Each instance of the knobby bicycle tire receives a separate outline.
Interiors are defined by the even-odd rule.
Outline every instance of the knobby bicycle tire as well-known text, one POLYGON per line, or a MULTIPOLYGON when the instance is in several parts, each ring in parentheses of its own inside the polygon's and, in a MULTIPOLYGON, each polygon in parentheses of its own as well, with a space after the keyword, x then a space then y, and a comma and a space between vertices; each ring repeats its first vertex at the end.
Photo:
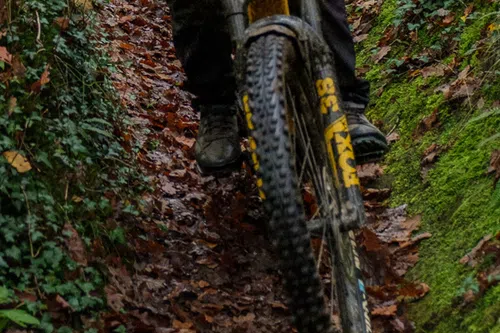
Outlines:
MULTIPOLYGON (((250 137, 250 146, 254 165, 258 178, 259 191, 270 219, 269 228, 270 237, 280 259, 286 289, 289 296, 289 306, 295 325, 300 333, 325 332, 337 332, 332 323, 331 314, 326 305, 321 281, 312 249, 303 199, 303 167, 307 160, 315 160, 309 173, 317 199, 319 192, 329 194, 323 195, 319 207, 334 213, 331 218, 338 218, 339 199, 334 189, 324 183, 332 182, 328 161, 325 142, 319 126, 310 115, 317 103, 312 101, 311 92, 315 91, 314 84, 307 74, 297 54, 292 40, 285 36, 270 34, 253 40, 248 48, 246 68, 246 90, 243 101, 250 137), (322 174, 322 181, 318 181, 318 173, 322 174)), ((351 232, 341 233, 338 227, 331 228, 325 224, 326 245, 331 247, 330 252, 335 270, 336 297, 339 304, 343 333, 354 333, 371 332, 369 321, 366 317, 366 299, 361 281, 359 266, 355 268, 356 254, 351 232)))

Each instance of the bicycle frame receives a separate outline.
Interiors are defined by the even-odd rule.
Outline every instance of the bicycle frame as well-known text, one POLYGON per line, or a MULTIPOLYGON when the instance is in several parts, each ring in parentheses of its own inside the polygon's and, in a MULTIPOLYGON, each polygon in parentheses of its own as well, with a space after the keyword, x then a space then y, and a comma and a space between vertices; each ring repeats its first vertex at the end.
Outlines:
MULTIPOLYGON (((269 17, 275 15, 290 15, 289 0, 223 0, 223 3, 229 23, 230 30, 233 40, 237 45, 241 45, 241 42, 245 40, 245 30, 247 26, 262 18, 269 17)), ((321 23, 317 1, 300 0, 300 17, 312 27, 319 34, 321 34, 321 23)))

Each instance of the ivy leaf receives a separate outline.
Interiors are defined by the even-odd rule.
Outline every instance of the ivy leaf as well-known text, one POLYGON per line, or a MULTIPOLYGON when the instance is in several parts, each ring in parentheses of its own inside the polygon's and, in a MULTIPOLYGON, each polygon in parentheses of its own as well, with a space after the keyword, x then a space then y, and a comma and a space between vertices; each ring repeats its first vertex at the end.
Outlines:
POLYGON ((9 302, 10 301, 8 289, 2 286, 0 286, 0 304, 4 304, 9 302))
POLYGON ((36 318, 30 315, 24 311, 15 309, 16 310, 0 310, 0 318, 5 318, 10 320, 23 327, 26 327, 26 325, 32 325, 39 326, 40 324, 39 320, 36 318))

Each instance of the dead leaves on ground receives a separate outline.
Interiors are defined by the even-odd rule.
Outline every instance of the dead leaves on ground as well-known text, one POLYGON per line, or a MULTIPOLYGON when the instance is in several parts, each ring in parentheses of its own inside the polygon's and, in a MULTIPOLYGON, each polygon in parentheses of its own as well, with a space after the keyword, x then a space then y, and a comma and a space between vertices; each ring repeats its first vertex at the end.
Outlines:
POLYGON ((413 327, 406 317, 406 303, 419 300, 429 292, 429 287, 424 283, 407 281, 404 277, 410 268, 414 267, 418 261, 418 246, 421 241, 432 236, 428 233, 417 233, 420 227, 421 221, 421 216, 408 217, 406 213, 406 206, 391 208, 385 207, 385 201, 390 194, 390 189, 370 188, 370 184, 376 184, 377 179, 383 174, 378 164, 369 164, 358 168, 361 180, 364 185, 363 193, 368 220, 368 224, 361 232, 358 238, 363 250, 366 282, 373 319, 374 332, 414 332, 413 327))

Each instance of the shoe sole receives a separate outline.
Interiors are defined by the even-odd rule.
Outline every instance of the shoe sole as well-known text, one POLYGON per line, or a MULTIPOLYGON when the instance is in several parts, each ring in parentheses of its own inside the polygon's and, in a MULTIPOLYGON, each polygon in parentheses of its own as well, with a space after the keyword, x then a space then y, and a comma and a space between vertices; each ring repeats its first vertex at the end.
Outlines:
POLYGON ((376 138, 371 137, 365 138, 357 138, 352 141, 355 152, 356 162, 359 165, 376 162, 380 161, 388 151, 387 145, 382 141, 376 138))

